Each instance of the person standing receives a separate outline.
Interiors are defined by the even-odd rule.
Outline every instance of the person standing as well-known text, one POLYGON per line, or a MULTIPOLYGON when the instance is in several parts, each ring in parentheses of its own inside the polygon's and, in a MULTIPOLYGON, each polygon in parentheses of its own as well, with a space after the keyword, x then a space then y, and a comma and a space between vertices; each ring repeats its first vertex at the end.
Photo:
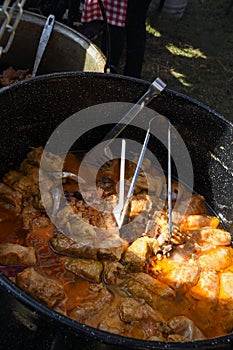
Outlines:
POLYGON ((84 25, 83 34, 90 38, 92 41, 103 29, 103 34, 102 38, 101 49, 106 56, 108 60, 109 67, 112 72, 116 72, 116 67, 117 67, 124 47, 125 25, 127 6, 127 0, 85 0, 83 6, 81 21, 84 25), (108 22, 108 28, 104 24, 104 20, 108 22))
POLYGON ((125 60, 124 75, 140 78, 143 64, 146 45, 146 22, 148 9, 151 2, 151 0, 128 0, 126 20, 125 26, 126 28, 126 51, 125 60))
POLYGON ((101 3, 102 3, 108 24, 111 48, 109 53, 108 50, 107 34, 104 30, 101 47, 103 52, 109 60, 110 71, 116 73, 120 58, 125 47, 125 58, 124 75, 133 77, 140 78, 142 69, 146 44, 146 21, 147 13, 151 0, 85 0, 82 13, 81 22, 90 24, 89 28, 92 28, 92 32, 87 30, 84 34, 93 35, 93 31, 96 26, 96 30, 100 30, 100 25, 103 25, 103 21, 104 19, 101 10, 101 3))

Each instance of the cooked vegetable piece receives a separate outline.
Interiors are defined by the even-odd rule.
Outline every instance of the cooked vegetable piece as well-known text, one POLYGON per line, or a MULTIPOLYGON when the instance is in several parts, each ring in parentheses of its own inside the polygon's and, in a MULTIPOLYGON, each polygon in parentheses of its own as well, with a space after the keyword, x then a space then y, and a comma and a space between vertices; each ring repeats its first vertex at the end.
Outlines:
POLYGON ((66 259, 65 257, 65 268, 70 271, 79 276, 86 278, 91 281, 96 283, 100 283, 101 281, 101 276, 103 268, 103 266, 101 262, 96 260, 90 259, 71 258, 67 257, 66 259))

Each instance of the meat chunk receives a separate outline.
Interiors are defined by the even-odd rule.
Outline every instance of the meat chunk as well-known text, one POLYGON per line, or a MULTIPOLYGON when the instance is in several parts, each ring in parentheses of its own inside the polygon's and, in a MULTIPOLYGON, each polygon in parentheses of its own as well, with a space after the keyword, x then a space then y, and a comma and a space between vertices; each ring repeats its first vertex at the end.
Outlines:
MULTIPOLYGON (((38 161, 41 153, 40 166, 43 170, 47 172, 60 171, 62 170, 64 161, 64 157, 47 151, 43 151, 38 150, 38 161)), ((34 155, 32 154, 27 156, 29 158, 34 155)))
POLYGON ((159 310, 166 313, 166 311, 169 307, 169 302, 173 301, 176 295, 173 289, 167 285, 148 275, 144 273, 140 273, 138 274, 132 274, 130 278, 126 281, 122 288, 126 292, 128 296, 139 299, 142 299, 154 309, 159 310))
POLYGON ((232 332, 233 324, 233 272, 231 271, 225 271, 220 274, 220 288, 219 299, 218 310, 219 328, 221 332, 227 333, 232 332))
POLYGON ((149 212, 151 210, 152 206, 152 201, 150 197, 148 195, 144 194, 133 195, 131 202, 130 203, 130 216, 133 216, 138 215, 142 212, 145 211, 149 212))
MULTIPOLYGON (((138 177, 136 183, 134 191, 135 194, 138 194, 143 191, 148 191, 151 193, 152 191, 154 195, 158 197, 161 193, 163 188, 163 177, 157 176, 151 176, 149 173, 145 174, 144 172, 140 172, 138 177)), ((130 183, 132 182, 132 178, 131 176, 128 180, 129 184, 130 183)))
POLYGON ((153 293, 147 289, 147 288, 137 281, 135 279, 131 278, 123 284, 122 288, 123 292, 124 290, 128 296, 139 299, 143 299, 147 304, 152 305, 153 305, 153 293))
POLYGON ((149 318, 155 321, 159 322, 163 322, 164 320, 163 316, 157 311, 147 304, 145 303, 144 299, 138 300, 131 298, 123 298, 123 299, 119 306, 120 317, 122 321, 127 322, 140 321, 144 320, 144 321, 149 318))
POLYGON ((125 297, 127 298, 123 298, 119 305, 119 312, 121 320, 126 323, 130 325, 131 329, 129 329, 126 335, 131 336, 138 337, 142 339, 157 340, 164 341, 166 340, 165 336, 171 332, 171 330, 168 326, 163 316, 160 311, 153 308, 147 304, 144 300, 140 299, 129 298, 125 297))
POLYGON ((27 155, 27 159, 26 157, 27 161, 28 161, 32 164, 38 167, 40 167, 41 157, 43 153, 43 149, 44 150, 42 146, 34 148, 32 148, 32 149, 27 155))
POLYGON ((228 267, 232 263, 233 259, 232 251, 227 248, 229 247, 219 246, 215 248, 213 248, 203 252, 200 256, 198 261, 202 269, 205 268, 211 268, 215 270, 215 271, 219 271, 224 269, 228 267))
POLYGON ((101 275, 103 270, 103 266, 101 262, 96 260, 90 259, 71 258, 67 257, 66 259, 65 257, 65 268, 70 271, 74 273, 75 275, 86 278, 91 281, 93 282, 100 283, 101 281, 101 275))
POLYGON ((21 173, 22 172, 14 171, 10 171, 5 175, 4 179, 4 183, 8 185, 16 191, 20 192, 23 196, 27 198, 28 197, 38 192, 39 188, 38 182, 37 181, 35 182, 33 178, 30 176, 26 176, 21 173))
POLYGON ((179 261, 171 260, 164 257, 161 261, 157 261, 157 265, 154 267, 157 272, 157 278, 161 281, 167 284, 177 292, 181 294, 185 293, 196 284, 199 278, 200 273, 200 269, 198 264, 195 260, 191 259, 184 261, 179 261))
POLYGON ((108 310, 105 316, 98 325, 98 329, 115 334, 124 335, 128 335, 128 331, 131 329, 131 325, 127 324, 120 319, 119 313, 118 306, 116 307, 112 307, 108 308, 108 310))
POLYGON ((37 211, 31 203, 27 204, 25 202, 25 205, 22 211, 21 216, 23 222, 23 226, 25 229, 29 229, 31 226, 33 219, 39 216, 40 214, 41 213, 37 211))
POLYGON ((176 205, 176 210, 173 211, 173 217, 174 221, 178 224, 181 219, 182 221, 184 214, 189 215, 202 215, 206 214, 206 210, 205 199, 204 197, 198 194, 192 194, 192 195, 190 199, 188 203, 186 198, 186 200, 182 200, 177 204, 176 205))
POLYGON ((202 227, 206 227, 208 226, 213 228, 217 228, 220 222, 218 218, 213 216, 205 215, 201 215, 198 214, 194 215, 186 215, 183 220, 179 223, 179 227, 181 231, 197 230, 201 228, 202 227))
POLYGON ((35 251, 33 247, 26 247, 18 244, 8 243, 2 243, 4 244, 0 244, 0 264, 5 265, 35 265, 36 263, 36 255, 35 251))
POLYGON ((114 285, 118 284, 122 282, 126 276, 126 272, 124 267, 120 262, 116 261, 104 261, 104 267, 103 278, 105 283, 110 285, 114 285))
POLYGON ((124 258, 125 263, 129 265, 132 269, 137 270, 142 270, 143 267, 149 255, 154 254, 154 256, 157 252, 159 247, 158 241, 156 239, 145 236, 137 239, 129 246, 125 253, 124 258))
POLYGON ((209 227, 205 227, 193 233, 193 238, 200 244, 209 244, 219 246, 225 245, 227 246, 231 244, 231 237, 230 233, 222 229, 213 228, 209 227))
POLYGON ((203 269, 200 274, 200 277, 197 284, 195 286, 191 288, 188 294, 189 295, 194 299, 199 301, 200 304, 203 299, 204 303, 206 303, 206 299, 207 300, 215 305, 216 305, 219 291, 219 276, 216 271, 213 270, 208 268, 209 269, 203 269))
POLYGON ((90 292, 88 296, 81 304, 76 307, 70 312, 70 316, 80 322, 83 322, 87 324, 92 325, 92 322, 94 322, 94 316, 104 313, 110 306, 113 299, 113 296, 101 282, 100 284, 96 285, 90 285, 89 290, 90 288, 90 292))
POLYGON ((79 231, 76 236, 71 235, 72 239, 62 234, 58 234, 53 238, 51 240, 51 244, 55 251, 68 255, 72 255, 75 257, 85 258, 89 258, 97 260, 97 258, 101 259, 120 260, 123 253, 128 247, 128 243, 124 240, 120 238, 118 232, 109 232, 105 230, 99 230, 95 231, 91 225, 87 224, 87 230, 79 231))
MULTIPOLYGON (((168 323, 169 327, 173 330, 174 333, 183 337, 187 340, 191 341, 195 340, 199 340, 206 339, 206 337, 201 331, 194 323, 192 320, 184 316, 179 316, 172 318, 168 323)), ((179 341, 177 336, 176 339, 172 338, 168 339, 171 341, 179 341)))
POLYGON ((190 290, 186 295, 186 296, 190 302, 191 309, 196 311, 192 313, 192 319, 198 326, 207 336, 210 334, 217 334, 216 330, 218 327, 218 322, 215 322, 217 309, 218 309, 219 283, 219 275, 215 270, 209 269, 203 269, 200 274, 200 277, 197 284, 193 287, 190 290))
POLYGON ((18 81, 23 80, 32 76, 29 74, 29 70, 28 69, 24 70, 14 70, 13 67, 10 67, 3 71, 3 72, 0 76, 0 88, 3 87, 10 85, 18 81))
POLYGON ((17 214, 18 214, 21 212, 22 208, 22 193, 13 189, 9 186, 3 183, 0 183, 0 202, 2 206, 8 209, 14 209, 17 214))
MULTIPOLYGON (((72 201, 73 199, 72 205, 63 207, 56 215, 56 219, 59 226, 63 226, 70 222, 70 225, 76 221, 76 222, 81 219, 87 223, 93 226, 107 229, 111 229, 116 227, 116 222, 114 217, 111 212, 112 208, 108 209, 105 208, 105 204, 103 204, 102 213, 99 207, 99 202, 97 205, 99 210, 95 209, 95 208, 90 206, 83 200, 76 200, 73 196, 72 201)), ((110 202, 107 204, 111 206, 110 202)), ((71 197, 70 200, 71 202, 71 197)))
POLYGON ((145 287, 154 294, 161 297, 169 299, 170 298, 172 298, 173 299, 176 295, 173 289, 171 288, 166 284, 162 282, 155 278, 154 278, 147 274, 142 272, 140 273, 135 274, 135 280, 145 287))
POLYGON ((192 194, 192 196, 189 203, 188 208, 186 213, 191 215, 192 214, 206 214, 206 209, 205 198, 199 194, 192 194))
POLYGON ((54 280, 43 275, 37 272, 34 268, 30 267, 17 274, 16 280, 16 284, 22 289, 28 293, 33 297, 38 300, 50 307, 54 307, 60 303, 65 297, 65 294, 62 285, 57 282, 59 281, 54 280))
POLYGON ((119 261, 124 253, 128 247, 128 242, 120 237, 118 231, 111 230, 111 231, 102 230, 98 236, 97 238, 98 240, 97 248, 98 246, 97 255, 99 259, 104 259, 115 260, 119 261))
POLYGON ((84 241, 76 242, 74 241, 70 238, 60 233, 57 234, 57 235, 52 238, 51 238, 50 242, 53 249, 57 252, 66 255, 70 255, 74 257, 87 258, 93 259, 97 260, 97 248, 95 244, 92 244, 84 241))

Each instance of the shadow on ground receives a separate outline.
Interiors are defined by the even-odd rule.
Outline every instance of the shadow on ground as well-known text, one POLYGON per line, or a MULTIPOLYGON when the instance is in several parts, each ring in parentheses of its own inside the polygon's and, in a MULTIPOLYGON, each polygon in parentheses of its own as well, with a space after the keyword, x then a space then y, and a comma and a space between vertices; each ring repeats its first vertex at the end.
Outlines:
POLYGON ((229 10, 230 0, 189 0, 182 19, 177 21, 159 13, 155 8, 154 4, 155 0, 151 5, 148 17, 148 32, 147 45, 142 75, 142 78, 151 81, 157 76, 163 79, 167 84, 169 88, 194 98, 210 107, 228 119, 233 120, 233 8, 229 10))

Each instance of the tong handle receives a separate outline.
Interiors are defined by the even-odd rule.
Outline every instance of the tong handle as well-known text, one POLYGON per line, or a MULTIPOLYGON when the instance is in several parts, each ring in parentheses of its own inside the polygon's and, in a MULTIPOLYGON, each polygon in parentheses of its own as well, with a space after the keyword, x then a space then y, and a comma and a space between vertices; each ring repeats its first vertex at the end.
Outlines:
POLYGON ((118 203, 115 207, 113 211, 113 213, 117 222, 118 225, 120 225, 121 219, 120 221, 121 215, 121 213, 124 206, 124 196, 125 188, 124 190, 125 172, 125 159, 126 143, 125 139, 122 139, 121 155, 120 168, 120 172, 119 191, 119 198, 118 203))
POLYGON ((52 32, 55 20, 55 16, 51 14, 52 15, 49 15, 44 26, 40 39, 37 51, 33 69, 32 72, 32 77, 35 77, 37 71, 43 55, 47 45, 52 32))
POLYGON ((166 87, 166 85, 160 78, 156 78, 151 84, 146 92, 138 101, 121 119, 110 131, 104 138, 103 141, 105 141, 110 140, 105 147, 105 148, 109 146, 112 142, 126 127, 138 114, 153 98, 159 95, 162 90, 166 87), (123 126, 121 125, 124 124, 123 126))
POLYGON ((135 171, 127 194, 126 200, 123 207, 120 220, 120 224, 118 225, 119 229, 121 228, 124 223, 127 209, 130 201, 133 195, 134 190, 136 183, 142 164, 147 148, 150 136, 150 127, 149 127, 146 134, 142 148, 140 154, 135 171))

